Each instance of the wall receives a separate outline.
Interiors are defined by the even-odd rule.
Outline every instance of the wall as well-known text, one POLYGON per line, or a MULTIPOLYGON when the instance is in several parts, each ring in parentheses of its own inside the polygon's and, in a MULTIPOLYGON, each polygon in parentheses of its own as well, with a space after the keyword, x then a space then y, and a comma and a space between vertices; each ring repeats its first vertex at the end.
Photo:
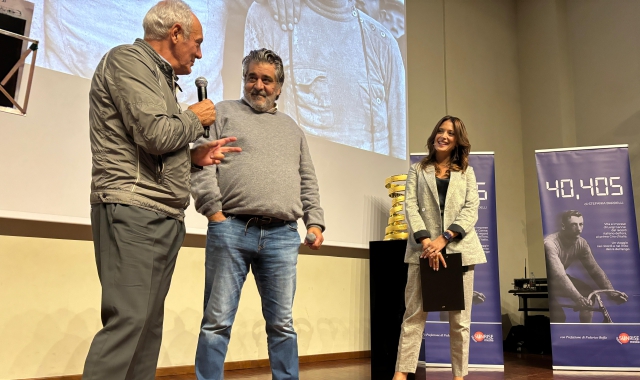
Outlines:
POLYGON ((512 288, 513 279, 522 275, 524 260, 527 256, 524 187, 524 177, 522 171, 522 135, 520 109, 520 91, 518 75, 516 10, 514 1, 504 0, 486 1, 461 0, 446 0, 445 5, 445 30, 447 101, 448 113, 460 117, 467 126, 473 151, 495 151, 498 239, 502 314, 507 314, 514 324, 521 322, 521 315, 518 311, 518 298, 507 292, 512 288))
MULTIPOLYGON (((631 163, 632 178, 637 187, 640 182, 640 44, 638 43, 640 35, 640 2, 633 0, 618 0, 610 4, 606 2, 591 0, 584 1, 570 0, 567 2, 567 27, 572 59, 572 70, 574 74, 577 146, 585 146, 619 144, 628 144, 631 163)), ((640 191, 636 191, 634 196, 636 213, 640 212, 640 191)))
POLYGON ((564 2, 552 0, 522 1, 517 2, 518 25, 519 64, 522 100, 522 139, 525 182, 526 204, 527 245, 529 256, 529 272, 534 272, 537 277, 544 277, 546 272, 542 236, 542 228, 535 159, 535 150, 576 146, 576 140, 572 68, 570 62, 570 52, 568 46, 566 24, 566 8, 564 2))
POLYGON ((437 121, 446 113, 445 43, 444 38, 444 4, 442 0, 428 0, 426 1, 410 1, 406 2, 408 35, 407 39, 408 73, 409 78, 407 86, 408 101, 409 153, 415 153, 424 152, 427 139, 437 121))
MULTIPOLYGON (((0 316, 0 379, 32 378, 81 373, 92 337, 99 328, 100 289, 93 257, 92 241, 12 236, 0 236, 0 302, 3 311, 0 316)), ((361 351, 369 350, 369 329, 368 264, 365 251, 325 247, 322 255, 316 255, 307 250, 299 257, 297 294, 294 306, 294 326, 299 334, 299 355, 361 351)), ((204 277, 204 253, 202 247, 182 247, 166 304, 164 334, 159 363, 160 367, 192 365, 201 317, 204 277)), ((253 277, 249 275, 241 300, 226 361, 240 361, 267 358, 266 340, 259 299, 253 277)), ((20 234, 10 223, 28 228, 30 223, 1 220, 0 233, 20 234)), ((50 223, 36 223, 35 228, 47 228, 50 223)), ((76 229, 78 227, 54 225, 53 228, 76 229)), ((198 240, 202 237, 189 237, 198 240)))
MULTIPOLYGON (((518 24, 518 41, 522 106, 522 122, 527 224, 527 243, 532 270, 540 277, 546 272, 542 242, 542 233, 534 151, 538 149, 619 144, 628 144, 634 183, 640 183, 640 75, 640 48, 637 42, 640 34, 640 3, 634 0, 603 1, 595 0, 541 0, 535 1, 519 0, 517 4, 518 24)), ((636 215, 640 209, 640 198, 635 192, 636 215)))

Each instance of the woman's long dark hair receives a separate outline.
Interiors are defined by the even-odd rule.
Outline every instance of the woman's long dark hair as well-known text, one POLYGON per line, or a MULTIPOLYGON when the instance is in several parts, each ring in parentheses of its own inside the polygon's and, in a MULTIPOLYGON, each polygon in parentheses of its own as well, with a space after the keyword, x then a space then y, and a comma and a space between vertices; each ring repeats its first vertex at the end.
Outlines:
POLYGON ((436 170, 436 174, 439 175, 439 169, 436 163, 436 157, 435 159, 436 150, 434 146, 436 136, 438 133, 440 128, 444 122, 449 121, 453 124, 456 146, 451 152, 450 159, 450 166, 449 171, 460 171, 464 173, 468 166, 468 158, 471 146, 468 137, 467 131, 463 122, 457 117, 447 115, 440 120, 436 125, 427 141, 426 148, 428 152, 427 156, 420 161, 420 168, 425 171, 428 166, 433 165, 436 170))

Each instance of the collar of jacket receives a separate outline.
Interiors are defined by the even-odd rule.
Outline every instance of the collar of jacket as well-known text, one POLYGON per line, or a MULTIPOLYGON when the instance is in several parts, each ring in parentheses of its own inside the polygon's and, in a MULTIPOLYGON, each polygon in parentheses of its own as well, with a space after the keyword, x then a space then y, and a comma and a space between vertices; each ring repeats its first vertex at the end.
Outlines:
POLYGON ((358 14, 352 12, 357 12, 353 2, 350 0, 306 0, 307 5, 315 12, 327 18, 338 21, 348 21, 354 18, 358 14))
POLYGON ((176 88, 180 88, 177 84, 178 78, 175 74, 173 69, 170 64, 155 51, 147 42, 142 39, 135 39, 134 45, 141 47, 152 59, 159 68, 164 75, 170 88, 173 89, 175 84, 176 88))
MULTIPOLYGON (((429 165, 427 168, 422 171, 423 177, 428 186, 431 194, 439 205, 439 197, 438 193, 435 173, 435 169, 433 165, 429 165)), ((454 188, 459 185, 459 181, 461 180, 461 172, 457 171, 451 171, 449 179, 449 189, 454 188)))

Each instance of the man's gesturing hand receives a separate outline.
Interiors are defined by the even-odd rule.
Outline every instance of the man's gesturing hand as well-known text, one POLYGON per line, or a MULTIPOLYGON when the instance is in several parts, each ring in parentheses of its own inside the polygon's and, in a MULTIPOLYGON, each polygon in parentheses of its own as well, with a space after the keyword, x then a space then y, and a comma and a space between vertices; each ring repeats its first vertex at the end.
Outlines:
POLYGON ((193 148, 191 151, 191 162, 200 166, 206 166, 220 163, 225 157, 224 153, 235 152, 240 152, 243 150, 239 147, 229 147, 223 146, 238 139, 235 137, 228 137, 222 139, 211 141, 193 148))

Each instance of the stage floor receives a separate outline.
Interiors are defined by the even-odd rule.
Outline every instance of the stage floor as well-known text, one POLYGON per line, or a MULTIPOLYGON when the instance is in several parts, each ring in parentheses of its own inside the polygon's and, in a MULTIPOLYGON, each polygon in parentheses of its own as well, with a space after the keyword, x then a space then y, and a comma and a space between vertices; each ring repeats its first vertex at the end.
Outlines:
MULTIPOLYGON (((578 371, 574 372, 560 371, 552 372, 552 365, 551 356, 543 355, 505 353, 505 371, 471 369, 469 375, 464 379, 469 380, 499 380, 526 379, 545 380, 549 379, 564 380, 599 379, 599 380, 636 379, 640 378, 640 373, 623 373, 589 372, 578 371)), ((300 378, 306 380, 371 380, 370 359, 356 359, 302 364, 300 368, 300 378)), ((268 368, 229 371, 225 372, 225 380, 271 380, 271 375, 268 368)), ((451 369, 427 369, 421 368, 416 374, 416 380, 451 380, 451 369)), ((176 376, 158 377, 157 380, 196 380, 195 375, 180 375, 176 376)))

